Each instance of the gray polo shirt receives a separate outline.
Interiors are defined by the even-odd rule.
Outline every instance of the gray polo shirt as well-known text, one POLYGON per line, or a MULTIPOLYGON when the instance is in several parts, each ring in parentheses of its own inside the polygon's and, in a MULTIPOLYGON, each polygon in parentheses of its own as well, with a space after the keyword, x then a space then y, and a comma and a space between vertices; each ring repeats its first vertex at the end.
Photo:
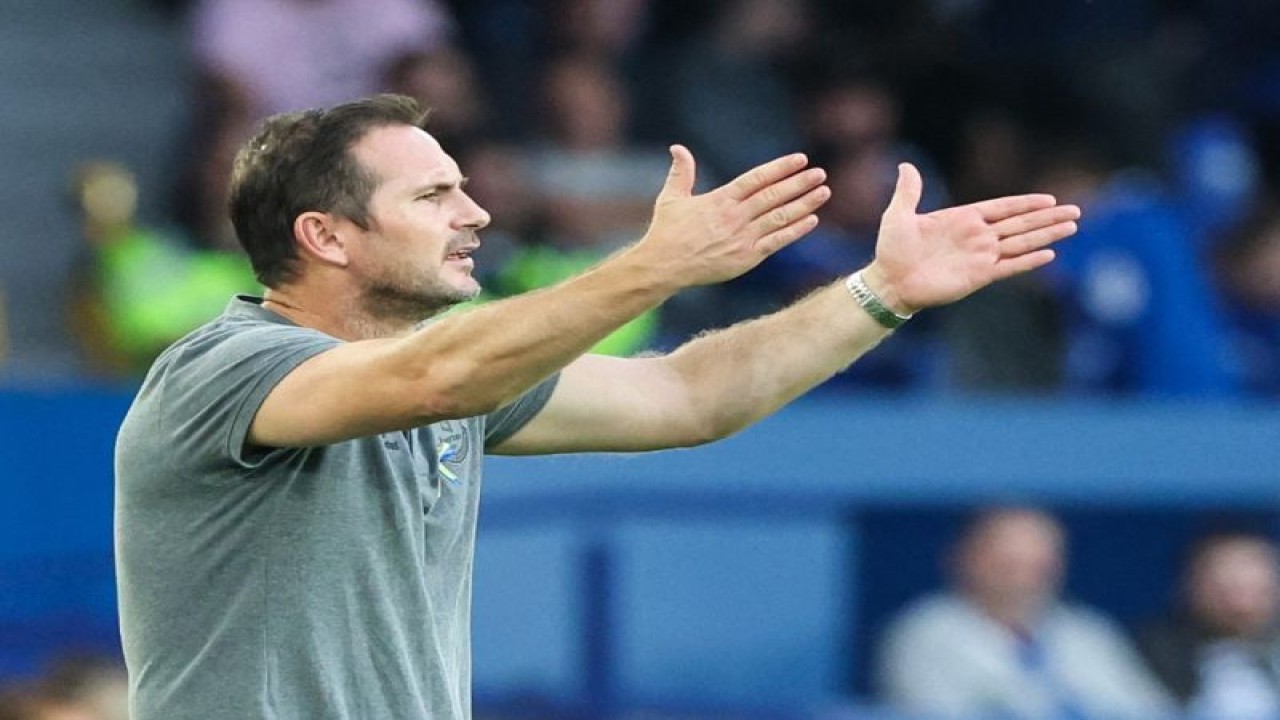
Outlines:
POLYGON ((244 440, 257 409, 275 384, 303 361, 341 342, 318 331, 293 325, 249 298, 236 298, 224 314, 168 349, 151 369, 119 432, 116 451, 116 557, 121 624, 134 720, 431 720, 470 718, 470 610, 473 554, 483 450, 511 436, 543 407, 555 385, 553 377, 497 413, 311 448, 245 449, 244 440))

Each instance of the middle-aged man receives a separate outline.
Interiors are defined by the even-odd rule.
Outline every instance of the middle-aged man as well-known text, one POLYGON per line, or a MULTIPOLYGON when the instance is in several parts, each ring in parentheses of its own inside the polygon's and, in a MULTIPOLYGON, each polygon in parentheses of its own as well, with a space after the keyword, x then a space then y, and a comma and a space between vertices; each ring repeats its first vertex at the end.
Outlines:
POLYGON ((232 222, 266 290, 263 298, 236 297, 223 315, 172 346, 153 365, 118 436, 116 528, 121 618, 135 720, 292 719, 454 719, 470 717, 470 606, 473 551, 482 455, 644 450, 702 444, 741 430, 850 364, 917 310, 956 300, 991 282, 1041 266, 1054 257, 1048 245, 1073 233, 1079 210, 1044 195, 1009 197, 918 216, 922 179, 912 166, 903 165, 871 265, 770 316, 699 337, 665 356, 624 359, 584 354, 599 339, 682 289, 735 278, 812 229, 829 194, 823 173, 795 154, 761 165, 715 191, 694 195, 695 159, 679 145, 645 235, 589 271, 553 287, 421 323, 479 292, 470 257, 490 216, 467 195, 460 168, 422 126, 422 112, 405 97, 382 96, 333 108, 276 116, 239 152, 232 184, 232 222))
POLYGON ((900 614, 887 628, 879 670, 884 698, 901 713, 930 718, 1015 718, 1030 720, 1170 718, 1174 706, 1145 666, 1121 628, 1097 611, 1061 597, 1061 582, 1066 560, 1064 530, 1055 517, 1034 508, 996 508, 983 509, 971 522, 959 540, 952 561, 954 588, 922 599, 900 614))

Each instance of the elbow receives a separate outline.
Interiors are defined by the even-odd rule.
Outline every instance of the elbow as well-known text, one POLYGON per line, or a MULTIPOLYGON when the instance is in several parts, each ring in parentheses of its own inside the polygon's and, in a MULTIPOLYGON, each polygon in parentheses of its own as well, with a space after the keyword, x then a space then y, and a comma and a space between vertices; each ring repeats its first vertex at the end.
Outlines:
POLYGON ((712 434, 688 433, 682 435, 669 444, 659 447, 659 449, 672 448, 692 448, 697 447, 715 442, 723 437, 712 434))
POLYGON ((733 406, 720 402, 716 396, 701 392, 700 383, 685 381, 679 385, 679 391, 663 394, 665 401, 664 425, 673 433, 672 444, 677 447, 695 447, 712 443, 730 437, 745 428, 747 424, 733 406))
POLYGON ((483 403, 462 393, 445 389, 433 389, 421 397, 416 414, 420 425, 451 419, 462 419, 484 415, 499 407, 499 403, 483 403))
POLYGON ((459 361, 450 363, 437 363, 414 382, 416 391, 410 395, 417 398, 417 413, 424 424, 441 420, 467 418, 486 414, 495 410, 503 404, 504 399, 491 382, 485 382, 479 375, 479 369, 474 362, 459 361))
POLYGON ((693 414, 696 419, 688 423, 682 433, 678 443, 678 447, 695 447, 712 443, 730 437, 743 429, 744 425, 729 417, 705 412, 693 414))

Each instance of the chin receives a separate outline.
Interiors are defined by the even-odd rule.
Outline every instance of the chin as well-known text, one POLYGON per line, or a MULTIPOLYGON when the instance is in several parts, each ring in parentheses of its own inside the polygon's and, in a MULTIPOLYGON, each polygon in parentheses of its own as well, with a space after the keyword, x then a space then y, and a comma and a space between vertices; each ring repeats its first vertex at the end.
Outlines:
POLYGON ((482 288, 478 281, 471 280, 471 282, 460 284, 454 287, 453 300, 457 303, 467 302, 475 299, 481 294, 482 288))

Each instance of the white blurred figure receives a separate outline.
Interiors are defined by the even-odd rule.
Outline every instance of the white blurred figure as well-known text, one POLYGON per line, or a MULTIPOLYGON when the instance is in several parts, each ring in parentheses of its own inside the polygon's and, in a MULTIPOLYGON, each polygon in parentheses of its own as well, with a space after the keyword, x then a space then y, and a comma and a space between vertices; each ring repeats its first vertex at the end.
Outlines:
POLYGON ((1059 596, 1064 564, 1064 534, 1056 519, 1032 509, 998 509, 982 514, 962 537, 954 559, 956 589, 927 598, 907 610, 889 629, 879 667, 884 698, 900 711, 937 717, 1090 718, 1136 718, 1164 716, 1173 706, 1116 626, 1095 611, 1063 602, 1059 596))

